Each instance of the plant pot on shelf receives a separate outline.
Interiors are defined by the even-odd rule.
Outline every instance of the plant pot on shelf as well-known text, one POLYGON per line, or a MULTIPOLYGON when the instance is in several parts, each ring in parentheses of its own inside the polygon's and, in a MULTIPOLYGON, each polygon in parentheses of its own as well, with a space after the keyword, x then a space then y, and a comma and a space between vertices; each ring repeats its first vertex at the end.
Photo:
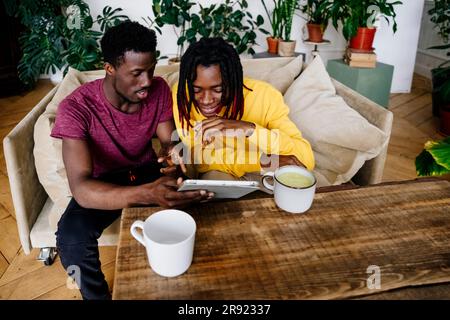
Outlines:
POLYGON ((308 41, 319 43, 323 41, 323 37, 325 29, 323 25, 319 24, 315 24, 309 23, 307 24, 308 36, 308 41))
POLYGON ((295 55, 295 51, 296 41, 288 41, 280 40, 278 46, 278 55, 284 57, 291 57, 295 55))
POLYGON ((265 38, 267 39, 268 49, 268 53, 275 54, 279 53, 278 52, 278 48, 279 40, 278 38, 269 37, 265 38))
POLYGON ((358 27, 356 35, 350 39, 350 43, 349 47, 355 49, 367 51, 372 51, 373 49, 373 43, 375 35, 376 29, 377 28, 372 28, 358 27))

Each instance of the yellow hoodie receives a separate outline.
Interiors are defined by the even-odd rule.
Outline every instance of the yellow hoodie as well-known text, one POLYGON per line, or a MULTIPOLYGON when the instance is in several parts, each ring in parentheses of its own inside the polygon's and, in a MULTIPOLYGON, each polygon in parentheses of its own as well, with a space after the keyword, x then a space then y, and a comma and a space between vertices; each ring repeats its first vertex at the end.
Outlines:
MULTIPOLYGON (((294 123, 288 118, 289 108, 284 102, 281 93, 266 82, 245 78, 244 85, 252 90, 244 89, 244 112, 241 120, 254 123, 256 128, 250 137, 229 137, 215 138, 214 142, 203 148, 201 138, 195 135, 193 128, 187 130, 186 121, 184 130, 181 129, 177 101, 177 84, 172 87, 173 101, 173 113, 178 134, 183 142, 195 156, 196 170, 201 173, 216 170, 228 173, 236 177, 240 177, 249 172, 261 171, 260 154, 294 155, 311 171, 314 167, 314 156, 309 142, 303 138, 301 133, 294 123)), ((190 115, 191 124, 193 125, 207 118, 192 107, 190 115)), ((225 108, 223 108, 219 116, 223 115, 225 108)))

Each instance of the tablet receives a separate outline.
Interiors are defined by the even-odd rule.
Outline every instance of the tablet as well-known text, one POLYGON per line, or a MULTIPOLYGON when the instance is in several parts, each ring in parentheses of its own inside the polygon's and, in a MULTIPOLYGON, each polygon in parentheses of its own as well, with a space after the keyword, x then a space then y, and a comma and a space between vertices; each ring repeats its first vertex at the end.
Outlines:
POLYGON ((227 198, 236 199, 241 197, 256 190, 259 190, 260 188, 259 182, 255 181, 240 181, 218 180, 195 180, 189 179, 184 181, 180 187, 179 187, 178 191, 202 190, 206 190, 215 194, 214 199, 222 199, 227 198))

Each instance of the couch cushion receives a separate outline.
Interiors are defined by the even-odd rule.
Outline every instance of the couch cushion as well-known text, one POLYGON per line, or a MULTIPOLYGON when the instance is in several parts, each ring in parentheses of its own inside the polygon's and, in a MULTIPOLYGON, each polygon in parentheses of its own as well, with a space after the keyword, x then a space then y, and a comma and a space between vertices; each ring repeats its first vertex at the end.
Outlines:
MULTIPOLYGON (((50 198, 48 198, 41 212, 33 226, 30 232, 30 240, 33 248, 56 247, 56 238, 55 233, 57 229, 56 224, 53 226, 49 223, 51 214, 55 211, 54 205, 50 198)), ((104 230, 98 241, 99 246, 115 246, 118 242, 120 226, 120 218, 117 218, 113 223, 104 230)))
POLYGON ((303 63, 302 56, 294 58, 290 57, 288 58, 282 58, 274 59, 276 58, 256 59, 243 59, 242 62, 244 76, 251 78, 268 82, 283 94, 285 93, 294 80, 301 72, 303 63))
POLYGON ((157 66, 155 70, 155 76, 159 76, 163 78, 168 84, 171 89, 178 81, 179 75, 179 64, 177 63, 178 64, 167 65, 157 66))
POLYGON ((60 102, 82 84, 90 80, 84 74, 74 69, 70 68, 68 72, 60 84, 53 98, 48 105, 44 113, 40 116, 36 122, 34 132, 34 155, 37 174, 40 182, 55 205, 55 210, 50 215, 51 219, 50 223, 55 228, 57 221, 71 199, 71 194, 62 157, 62 140, 50 137, 51 131, 54 125, 57 108, 60 102), (58 210, 63 210, 60 212, 54 212, 58 210), (52 217, 55 213, 56 217, 52 217))
POLYGON ((365 161, 376 157, 388 142, 388 136, 382 131, 371 124, 355 110, 348 106, 342 98, 336 95, 335 89, 319 55, 308 66, 292 84, 284 96, 285 101, 290 107, 290 118, 298 127, 304 136, 312 145, 316 161, 316 167, 315 171, 318 179, 318 186, 340 184, 349 181, 363 165, 365 161))
MULTIPOLYGON (((302 57, 300 56, 296 58, 278 58, 256 59, 242 59, 243 72, 244 76, 258 80, 262 80, 268 82, 283 94, 284 94, 294 80, 300 73, 302 69, 302 57)), ((173 64, 175 65, 162 66, 158 66, 155 71, 155 74, 164 78, 171 88, 178 82, 179 72, 179 64, 173 64)))

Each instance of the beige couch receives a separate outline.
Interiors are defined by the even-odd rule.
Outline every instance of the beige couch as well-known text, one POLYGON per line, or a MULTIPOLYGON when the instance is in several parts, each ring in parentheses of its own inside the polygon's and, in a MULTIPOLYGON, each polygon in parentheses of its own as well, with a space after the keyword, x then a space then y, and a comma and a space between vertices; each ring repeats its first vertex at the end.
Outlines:
MULTIPOLYGON (((59 88, 58 85, 46 95, 4 139, 4 151, 21 244, 25 253, 29 254, 32 248, 46 248, 55 246, 55 226, 49 223, 49 214, 54 208, 54 204, 46 192, 38 177, 35 165, 35 156, 33 155, 34 143, 33 135, 36 121, 44 112, 59 88)), ((335 87, 337 95, 343 98, 350 107, 355 110, 372 125, 379 129, 387 138, 372 159, 364 162, 353 176, 352 181, 360 185, 379 183, 382 177, 387 148, 387 142, 390 136, 392 123, 392 113, 332 79, 330 83, 335 87)), ((274 58, 243 61, 244 71, 246 75, 266 80, 270 82, 284 93, 288 92, 292 104, 292 97, 301 93, 295 91, 292 87, 295 78, 302 69, 301 60, 292 58, 274 58)), ((118 238, 119 222, 117 219, 103 234, 99 240, 99 245, 116 245, 118 238)), ((172 83, 177 80, 176 66, 159 66, 155 73, 164 77, 168 82, 172 83)), ((82 73, 90 80, 101 77, 104 73, 101 71, 82 73)), ((318 160, 322 154, 320 150, 317 150, 318 160)), ((310 132, 309 136, 314 140, 314 132, 310 132)), ((317 131, 328 129, 322 128, 318 125, 317 131)), ((361 137, 352 137, 352 139, 365 139, 361 137)), ((296 80, 306 81, 300 77, 296 80)), ((325 172, 329 172, 328 168, 324 168, 325 172)), ((344 122, 344 126, 351 125, 344 122)), ((308 79, 313 82, 317 79, 308 79)), ((348 149, 347 145, 344 149, 348 149)))

